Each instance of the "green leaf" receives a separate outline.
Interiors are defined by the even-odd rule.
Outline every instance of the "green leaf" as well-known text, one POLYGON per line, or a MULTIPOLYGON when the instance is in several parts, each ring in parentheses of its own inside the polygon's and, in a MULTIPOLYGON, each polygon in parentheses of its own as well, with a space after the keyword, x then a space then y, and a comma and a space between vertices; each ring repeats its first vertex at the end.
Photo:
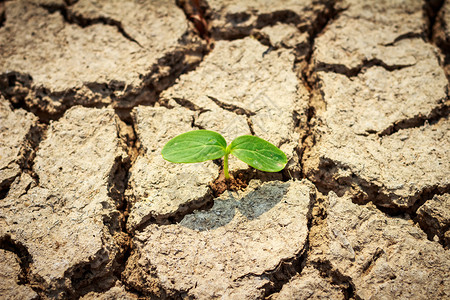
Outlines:
POLYGON ((287 162, 286 155, 278 148, 272 144, 258 137, 246 135, 237 138, 231 143, 228 149, 234 156, 251 166, 259 170, 267 172, 277 172, 282 170, 285 166, 287 162))
POLYGON ((163 148, 161 152, 164 159, 174 163, 193 163, 216 159, 220 158, 225 155, 227 145, 223 136, 216 132, 205 130, 196 130, 181 134, 170 140, 163 148))

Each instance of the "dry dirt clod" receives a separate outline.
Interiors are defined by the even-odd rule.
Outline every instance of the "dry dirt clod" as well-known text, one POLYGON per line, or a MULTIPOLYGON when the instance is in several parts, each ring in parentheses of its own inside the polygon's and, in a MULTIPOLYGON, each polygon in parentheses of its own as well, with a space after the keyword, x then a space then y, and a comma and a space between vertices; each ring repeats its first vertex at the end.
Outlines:
POLYGON ((50 125, 44 140, 40 143, 33 166, 36 179, 24 172, 13 184, 6 198, 0 202, 0 237, 9 236, 11 240, 22 245, 27 249, 32 261, 26 279, 35 287, 49 297, 59 298, 72 297, 82 294, 84 288, 96 286, 104 288, 112 283, 116 260, 123 255, 122 248, 121 215, 115 208, 120 205, 119 200, 110 196, 110 188, 114 186, 113 175, 120 162, 127 159, 124 147, 118 137, 117 129, 119 120, 112 109, 93 109, 73 107, 58 122, 54 122, 50 125))
POLYGON ((228 192, 215 199, 213 208, 206 211, 197 211, 184 217, 180 224, 166 225, 150 225, 136 235, 133 241, 135 250, 128 262, 124 274, 129 285, 147 295, 162 298, 192 297, 198 299, 216 298, 229 299, 250 299, 261 298, 264 294, 264 286, 270 283, 270 278, 281 276, 277 268, 285 262, 296 259, 303 252, 308 232, 308 220, 310 216, 310 208, 314 199, 315 190, 308 181, 270 182, 262 184, 257 181, 252 181, 244 192, 228 192))
POLYGON ((180 73, 198 63, 206 44, 191 33, 182 10, 172 1, 135 2, 131 1, 89 1, 81 0, 68 7, 63 1, 32 1, 20 0, 5 2, 7 18, 0 30, 0 44, 2 48, 0 55, 0 86, 3 93, 13 102, 37 113, 45 120, 59 118, 67 108, 79 104, 91 107, 112 105, 122 108, 131 108, 138 103, 154 103, 157 99, 157 94, 169 85, 180 73))
POLYGON ((372 205, 364 206, 353 204, 349 197, 338 197, 334 192, 330 192, 328 213, 326 218, 329 241, 323 242, 322 251, 310 257, 312 261, 329 263, 328 269, 330 273, 340 274, 341 278, 351 278, 355 289, 355 295, 362 299, 390 299, 394 298, 401 299, 415 298, 424 299, 441 299, 450 297, 450 283, 448 273, 450 266, 450 254, 437 243, 429 241, 426 236, 412 221, 401 218, 388 218, 372 205))

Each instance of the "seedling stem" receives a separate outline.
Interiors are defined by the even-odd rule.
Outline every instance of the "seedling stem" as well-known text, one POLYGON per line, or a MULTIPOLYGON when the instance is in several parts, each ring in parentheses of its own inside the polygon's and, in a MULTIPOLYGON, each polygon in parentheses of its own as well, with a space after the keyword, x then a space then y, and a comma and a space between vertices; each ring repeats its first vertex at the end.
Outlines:
POLYGON ((229 153, 225 154, 224 159, 224 171, 225 179, 228 180, 230 179, 228 168, 228 158, 229 154, 227 154, 229 153))

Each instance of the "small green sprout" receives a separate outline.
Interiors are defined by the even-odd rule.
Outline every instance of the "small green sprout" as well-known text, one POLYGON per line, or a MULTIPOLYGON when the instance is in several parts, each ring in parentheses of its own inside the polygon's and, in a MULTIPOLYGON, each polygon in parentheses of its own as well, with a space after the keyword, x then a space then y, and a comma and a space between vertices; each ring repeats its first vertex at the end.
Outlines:
POLYGON ((239 159, 256 169, 267 172, 277 172, 282 170, 285 166, 287 162, 286 155, 277 147, 261 138, 254 136, 246 135, 238 137, 232 141, 229 146, 223 136, 216 132, 205 130, 195 130, 178 135, 170 140, 163 148, 161 153, 165 160, 175 163, 194 163, 217 159, 224 157, 224 174, 226 179, 230 179, 228 168, 228 156, 232 154, 239 159))

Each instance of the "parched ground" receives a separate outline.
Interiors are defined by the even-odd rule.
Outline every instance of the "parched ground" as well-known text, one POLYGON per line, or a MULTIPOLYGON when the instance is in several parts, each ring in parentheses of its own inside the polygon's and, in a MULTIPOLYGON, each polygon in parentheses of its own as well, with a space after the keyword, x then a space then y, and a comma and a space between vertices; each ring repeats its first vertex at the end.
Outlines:
POLYGON ((184 1, 14 0, 0 2, 0 299, 434 299, 450 299, 450 108, 449 91, 450 65, 450 1, 389 0, 379 1, 349 0, 255 1, 233 0, 184 1), (160 148, 175 135, 197 128, 219 131, 229 141, 245 133, 260 136, 281 148, 290 159, 284 171, 272 174, 259 172, 232 158, 231 171, 241 187, 223 191, 221 160, 187 165, 173 164, 161 159, 160 148))

